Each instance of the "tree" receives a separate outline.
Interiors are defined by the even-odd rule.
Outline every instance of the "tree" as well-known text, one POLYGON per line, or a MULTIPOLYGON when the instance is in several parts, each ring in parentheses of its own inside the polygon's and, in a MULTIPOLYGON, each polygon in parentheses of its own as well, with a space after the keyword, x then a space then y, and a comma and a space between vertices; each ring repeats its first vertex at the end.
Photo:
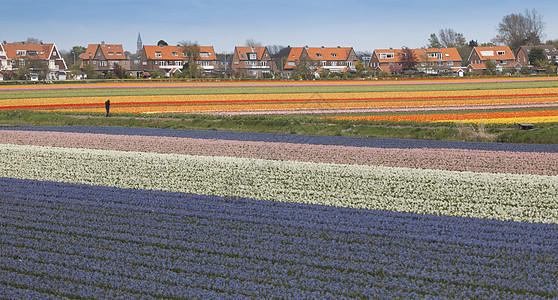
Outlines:
POLYGON ((261 47, 262 45, 261 43, 253 39, 247 39, 245 42, 245 46, 252 47, 261 47))
POLYGON ((128 78, 128 73, 126 69, 121 66, 122 65, 118 64, 119 63, 115 64, 113 68, 113 72, 115 76, 121 79, 124 78, 128 78))
POLYGON ((428 48, 448 48, 459 47, 465 45, 466 41, 462 33, 458 33, 451 29, 447 28, 439 31, 438 37, 435 33, 430 35, 429 41, 428 48))
POLYGON ((168 46, 168 43, 167 42, 163 40, 159 40, 157 44, 157 46, 168 46))
POLYGON ((432 33, 430 36, 428 46, 427 44, 427 48, 442 48, 442 45, 439 40, 435 33, 432 33))
POLYGON ((306 55, 301 55, 300 59, 297 61, 297 65, 296 68, 293 73, 293 78, 298 79, 312 79, 313 73, 315 69, 315 65, 313 61, 306 55))
POLYGON ((471 40, 470 42, 469 40, 468 46, 471 48, 478 47, 478 43, 477 40, 471 40))
POLYGON ((532 65, 536 67, 540 67, 544 65, 546 62, 546 56, 542 48, 536 47, 535 47, 530 50, 528 55, 529 59, 529 61, 532 65))
POLYGON ((523 45, 537 45, 541 44, 545 24, 542 19, 542 15, 538 13, 534 8, 532 11, 527 10, 523 13, 506 15, 498 25, 497 28, 498 35, 492 40, 496 43, 501 43, 509 46, 512 51, 515 52, 523 45))
POLYGON ((418 59, 413 50, 408 48, 408 47, 403 46, 402 48, 401 67, 403 71, 407 71, 416 70, 416 67, 418 63, 418 59))
POLYGON ((355 68, 357 73, 363 73, 366 69, 366 68, 363 63, 359 60, 355 63, 355 68))
POLYGON ((466 40, 463 35, 462 33, 458 33, 451 29, 448 28, 440 30, 439 35, 440 43, 441 43, 443 47, 448 48, 458 47, 466 44, 466 40))
POLYGON ((201 77, 202 73, 197 63, 199 59, 200 55, 200 50, 199 46, 197 42, 187 41, 181 41, 178 46, 188 61, 188 73, 191 78, 196 78, 201 77))
POLYGON ((486 72, 489 74, 493 74, 496 68, 496 63, 492 60, 489 60, 485 61, 486 72))

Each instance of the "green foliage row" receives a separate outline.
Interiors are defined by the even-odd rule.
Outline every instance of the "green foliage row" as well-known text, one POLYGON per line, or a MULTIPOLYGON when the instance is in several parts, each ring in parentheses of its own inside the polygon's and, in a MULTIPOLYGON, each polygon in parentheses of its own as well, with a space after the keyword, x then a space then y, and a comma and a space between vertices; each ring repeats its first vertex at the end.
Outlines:
POLYGON ((22 125, 45 126, 111 126, 134 127, 213 130, 294 134, 368 137, 449 140, 492 141, 511 143, 525 143, 558 144, 558 123, 550 123, 536 124, 536 130, 514 130, 512 125, 505 126, 496 124, 487 125, 469 124, 394 122, 377 122, 357 123, 346 121, 318 120, 315 115, 280 116, 234 116, 184 115, 180 114, 170 115, 144 115, 126 114, 112 115, 108 118, 100 114, 67 114, 10 110, 0 111, 0 126, 15 126, 22 125), (464 134, 464 127, 471 130, 473 134, 464 134), (492 136, 488 140, 483 136, 492 136))

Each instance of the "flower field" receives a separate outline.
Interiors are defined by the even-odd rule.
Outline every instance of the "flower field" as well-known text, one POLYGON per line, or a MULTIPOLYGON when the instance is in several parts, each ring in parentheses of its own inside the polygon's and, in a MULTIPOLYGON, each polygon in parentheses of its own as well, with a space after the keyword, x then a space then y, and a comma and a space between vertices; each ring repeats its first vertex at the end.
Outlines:
POLYGON ((558 271, 558 145, 480 143, 208 131, 109 127, 60 127, 0 126, 0 293, 8 298, 326 298, 521 298, 550 299, 558 297, 555 275, 558 271))
POLYGON ((111 112, 151 114, 174 113, 232 115, 251 115, 256 114, 271 115, 312 114, 319 118, 355 121, 435 122, 496 123, 506 124, 515 123, 543 123, 558 122, 558 80, 554 78, 487 78, 479 79, 355 81, 219 82, 122 83, 28 86, 0 86, 0 110, 23 109, 28 110, 90 113, 104 113, 104 104, 108 97, 111 101, 111 112))

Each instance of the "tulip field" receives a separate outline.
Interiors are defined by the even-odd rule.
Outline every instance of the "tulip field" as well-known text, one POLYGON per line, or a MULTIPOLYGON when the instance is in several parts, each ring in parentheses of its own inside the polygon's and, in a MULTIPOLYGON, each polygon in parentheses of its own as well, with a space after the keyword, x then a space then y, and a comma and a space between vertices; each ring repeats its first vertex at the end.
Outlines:
POLYGON ((128 82, 20 85, 0 85, 0 112, 17 117, 20 110, 34 111, 50 125, 48 116, 63 114, 78 123, 90 117, 104 126, 31 126, 18 123, 0 124, 0 299, 259 299, 263 298, 316 299, 558 299, 558 145, 549 143, 528 144, 381 138, 354 136, 328 136, 258 132, 124 127, 103 121, 133 119, 136 115, 148 119, 192 115, 209 123, 229 119, 266 120, 285 117, 285 124, 312 122, 328 127, 380 126, 386 124, 416 127, 451 126, 443 123, 499 124, 509 131, 512 123, 543 124, 549 128, 558 124, 558 77, 522 78, 319 81, 128 82), (104 102, 110 98, 111 118, 106 118, 104 102))
POLYGON ((301 299, 400 298, 443 298, 554 299, 558 297, 558 145, 484 143, 279 134, 171 129, 73 126, 62 127, 0 126, 0 295, 7 299, 82 298, 158 299, 199 298, 292 298, 301 299))
POLYGON ((111 99, 111 113, 156 114, 180 113, 185 114, 242 115, 313 115, 317 118, 326 120, 412 122, 491 123, 507 124, 520 123, 549 123, 558 122, 558 77, 542 77, 538 78, 493 78, 471 79, 329 81, 193 82, 143 83, 139 82, 22 86, 0 86, 0 110, 25 110, 97 114, 104 113, 104 101, 111 99))

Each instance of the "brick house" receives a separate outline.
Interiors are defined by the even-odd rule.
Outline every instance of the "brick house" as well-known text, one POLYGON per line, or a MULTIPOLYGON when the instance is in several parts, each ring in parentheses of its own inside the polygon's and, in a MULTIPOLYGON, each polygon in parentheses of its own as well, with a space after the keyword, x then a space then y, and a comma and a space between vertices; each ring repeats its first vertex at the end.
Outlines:
MULTIPOLYGON (((182 70, 184 65, 188 63, 188 57, 182 50, 180 46, 150 45, 146 45, 142 47, 141 60, 141 69, 150 71, 161 70, 165 71, 165 76, 169 77, 173 74, 182 70)), ((207 74, 220 70, 221 61, 217 59, 215 53, 213 46, 199 46, 199 56, 196 62, 203 70, 207 74)))
POLYGON ((532 48, 538 48, 542 49, 544 54, 545 54, 546 58, 549 63, 554 64, 558 61, 558 51, 554 45, 540 45, 536 46, 521 46, 516 55, 516 62, 519 67, 528 67, 532 66, 532 62, 529 61, 529 54, 532 48))
POLYGON ((276 63, 272 58, 267 47, 240 47, 235 47, 232 65, 232 69, 234 73, 243 74, 249 77, 260 78, 267 74, 270 75, 277 69, 276 63))
POLYGON ((47 80, 57 80, 61 74, 65 74, 67 66, 59 51, 54 43, 48 44, 42 43, 38 44, 24 43, 2 43, 0 46, 0 71, 7 73, 11 73, 22 67, 29 67, 30 72, 34 74, 43 74, 47 80))
MULTIPOLYGON (((417 59, 417 71, 424 72, 430 74, 435 74, 447 72, 452 72, 462 67, 462 59, 456 48, 430 48, 426 49, 411 49, 417 59)), ((399 65, 401 64, 404 53, 403 49, 375 49, 371 57, 369 67, 373 70, 391 73, 394 65, 399 65)))
POLYGON ((96 72, 103 73, 105 74, 113 70, 115 65, 118 65, 122 68, 128 70, 133 70, 135 69, 130 62, 130 58, 126 54, 121 44, 106 44, 103 42, 100 44, 89 44, 85 52, 79 55, 82 60, 80 68, 83 68, 87 65, 91 65, 96 72))
POLYGON ((482 73, 486 68, 486 62, 490 61, 494 62, 495 67, 495 71, 502 72, 504 68, 515 68, 516 66, 515 56, 514 55, 508 46, 488 46, 486 47, 475 47, 471 52, 468 59, 469 63, 467 68, 468 72, 482 73))
POLYGON ((343 72, 354 71, 356 70, 355 65, 358 59, 354 50, 352 47, 310 47, 306 46, 304 47, 292 47, 285 63, 284 70, 287 72, 291 72, 296 69, 301 60, 308 60, 311 62, 311 66, 316 69, 316 71, 326 70, 332 72, 343 72))

